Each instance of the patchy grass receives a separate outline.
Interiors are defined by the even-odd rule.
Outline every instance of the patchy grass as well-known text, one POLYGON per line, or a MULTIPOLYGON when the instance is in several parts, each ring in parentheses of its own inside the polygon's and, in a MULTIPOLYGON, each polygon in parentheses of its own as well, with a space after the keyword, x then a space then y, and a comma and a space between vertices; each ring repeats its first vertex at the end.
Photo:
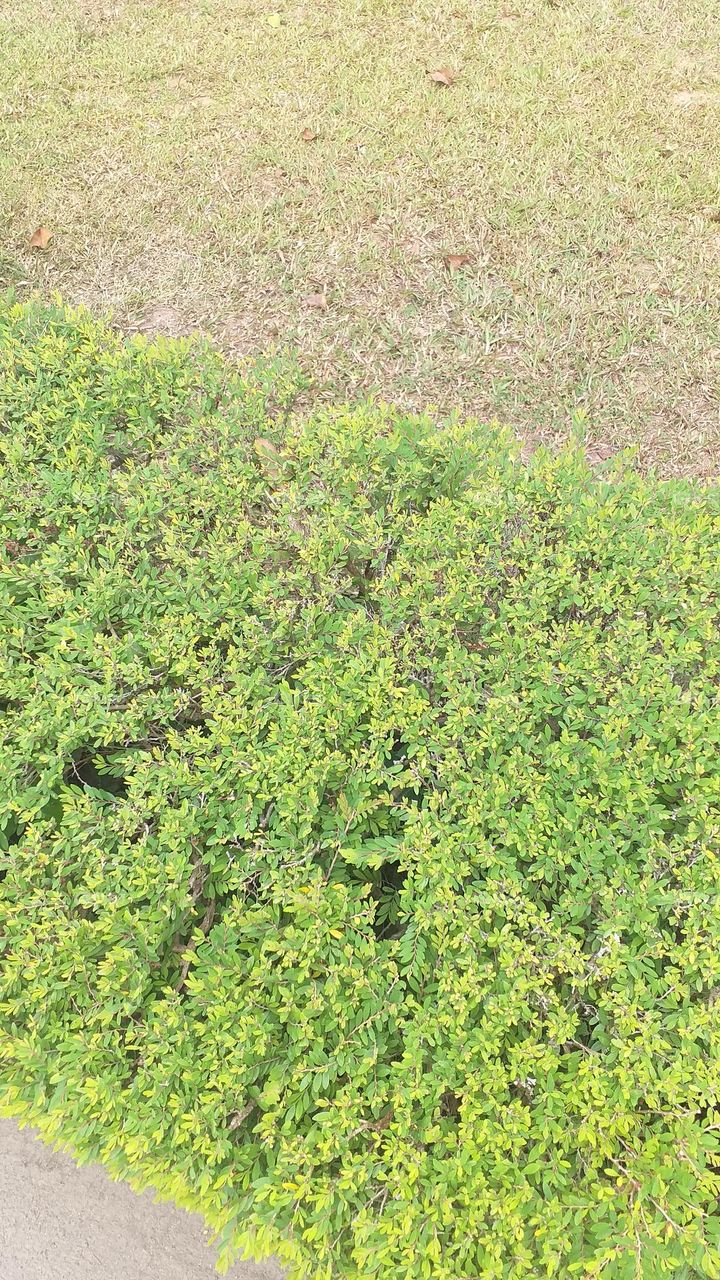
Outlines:
POLYGON ((401 403, 501 417, 533 437, 562 437, 579 417, 597 451, 633 442, 665 471, 710 474, 720 459, 717 334, 720 317, 720 11, 714 0, 549 3, 545 0, 456 0, 452 8, 436 0, 242 0, 129 0, 54 0, 32 21, 20 5, 0 7, 2 276, 15 285, 59 289, 70 299, 113 308, 124 325, 178 331, 201 326, 239 355, 278 345, 297 345, 320 390, 353 397, 372 390, 401 403), (40 222, 55 232, 47 252, 29 250, 29 236, 40 222), (432 83, 425 71, 447 63, 457 74, 450 89, 432 83), (472 256, 463 269, 448 273, 442 258, 452 253, 472 256), (328 309, 309 306, 307 298, 325 292, 328 309))

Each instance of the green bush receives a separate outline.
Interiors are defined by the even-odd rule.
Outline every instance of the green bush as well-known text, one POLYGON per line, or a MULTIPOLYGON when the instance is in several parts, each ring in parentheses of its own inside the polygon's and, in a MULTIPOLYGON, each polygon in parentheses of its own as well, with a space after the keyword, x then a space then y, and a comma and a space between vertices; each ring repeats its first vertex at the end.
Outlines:
POLYGON ((502 432, 451 422, 440 426, 374 405, 291 417, 292 374, 269 368, 244 381, 204 347, 121 340, 83 315, 6 303, 0 322, 2 588, 0 1092, 4 1111, 40 1126, 48 1139, 201 1212, 218 1232, 223 1255, 276 1253, 298 1275, 389 1280, 566 1277, 720 1276, 720 1025, 720 631, 720 504, 717 489, 645 479, 624 465, 593 475, 578 449, 522 463, 502 432))

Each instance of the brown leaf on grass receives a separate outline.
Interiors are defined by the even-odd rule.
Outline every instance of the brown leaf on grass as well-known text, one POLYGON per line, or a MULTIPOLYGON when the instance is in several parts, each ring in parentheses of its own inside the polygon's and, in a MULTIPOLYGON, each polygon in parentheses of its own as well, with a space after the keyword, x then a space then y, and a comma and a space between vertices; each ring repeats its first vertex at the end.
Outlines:
POLYGON ((443 260, 445 267, 451 274, 460 270, 471 263, 472 259, 470 255, 466 253, 453 254, 444 255, 443 260))
POLYGON ((428 70, 427 74, 430 80, 439 85, 447 88, 451 87, 455 80, 455 72, 448 66, 444 66, 437 68, 428 70))
POLYGON ((47 249, 53 233, 46 227, 41 225, 37 227, 30 239, 29 244, 31 248, 47 249))
POLYGON ((307 296, 305 300, 308 307, 315 310, 324 311, 328 310, 328 301, 325 292, 318 292, 307 296))
POLYGON ((302 140, 307 143, 311 143, 318 139, 319 135, 312 129, 307 127, 302 130, 301 136, 302 140))

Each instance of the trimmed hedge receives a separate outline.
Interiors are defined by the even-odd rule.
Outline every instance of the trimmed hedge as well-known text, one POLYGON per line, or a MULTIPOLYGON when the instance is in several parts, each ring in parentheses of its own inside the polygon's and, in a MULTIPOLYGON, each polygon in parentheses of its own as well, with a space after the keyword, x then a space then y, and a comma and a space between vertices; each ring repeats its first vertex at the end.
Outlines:
POLYGON ((719 1276, 720 713, 720 503, 717 489, 643 478, 624 465, 593 475, 578 449, 522 464, 502 432, 454 422, 438 425, 372 405, 293 418, 286 411, 293 377, 271 368, 244 381, 204 347, 122 340, 81 314, 6 303, 0 321, 2 543, 0 1092, 3 1108, 113 1172, 202 1212, 219 1234, 223 1255, 275 1253, 300 1276, 397 1279, 719 1276))

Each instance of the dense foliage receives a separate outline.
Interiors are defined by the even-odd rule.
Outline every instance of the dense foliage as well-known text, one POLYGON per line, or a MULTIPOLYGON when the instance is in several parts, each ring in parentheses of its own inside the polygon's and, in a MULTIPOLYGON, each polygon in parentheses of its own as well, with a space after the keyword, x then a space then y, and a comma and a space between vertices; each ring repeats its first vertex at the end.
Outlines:
POLYGON ((521 463, 500 432, 364 406, 295 419, 285 411, 292 387, 272 368, 243 381, 203 347, 121 340, 80 314, 6 304, 0 322, 2 587, 0 1096, 4 1110, 40 1125, 47 1137, 206 1214, 225 1252, 276 1253, 301 1275, 402 1280, 561 1276, 719 1276, 720 988, 720 632, 720 503, 717 490, 647 480, 626 467, 592 475, 578 450, 521 463))

